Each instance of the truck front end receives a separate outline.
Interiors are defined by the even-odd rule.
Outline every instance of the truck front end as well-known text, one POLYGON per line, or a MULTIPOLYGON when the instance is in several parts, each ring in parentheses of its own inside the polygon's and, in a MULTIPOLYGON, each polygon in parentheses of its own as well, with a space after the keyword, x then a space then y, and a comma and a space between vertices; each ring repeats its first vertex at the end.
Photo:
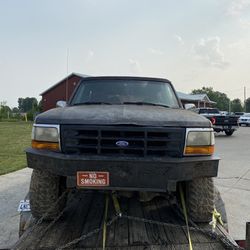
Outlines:
MULTIPOLYGON (((194 180, 210 180, 212 187, 211 177, 217 176, 219 158, 213 155, 214 151, 214 133, 210 121, 190 111, 184 110, 171 83, 165 79, 132 77, 90 77, 83 80, 78 87, 67 107, 54 109, 37 116, 33 129, 32 142, 32 148, 26 149, 28 166, 41 173, 43 171, 64 180, 66 187, 83 189, 98 189, 152 192, 176 191, 177 183, 191 183, 187 189, 198 189, 191 185, 194 180)), ((199 191, 206 188, 200 187, 199 191)))

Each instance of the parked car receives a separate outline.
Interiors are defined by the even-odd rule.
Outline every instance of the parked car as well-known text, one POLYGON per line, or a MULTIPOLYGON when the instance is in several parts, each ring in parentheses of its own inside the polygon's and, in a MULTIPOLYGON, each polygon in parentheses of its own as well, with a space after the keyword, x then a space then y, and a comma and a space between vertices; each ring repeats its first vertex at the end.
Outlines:
POLYGON ((222 115, 220 111, 216 108, 210 108, 206 107, 204 108, 198 108, 194 110, 197 113, 205 117, 210 120, 213 126, 213 128, 215 132, 226 132, 224 133, 228 136, 230 136, 237 130, 238 126, 238 116, 232 115, 222 115))
POLYGON ((223 115, 229 115, 229 112, 227 111, 220 111, 220 114, 223 115))
POLYGON ((246 113, 244 112, 234 112, 235 115, 240 116, 244 115, 246 113))
POLYGON ((250 113, 245 113, 244 115, 240 116, 239 121, 239 126, 245 125, 248 126, 250 125, 250 113))

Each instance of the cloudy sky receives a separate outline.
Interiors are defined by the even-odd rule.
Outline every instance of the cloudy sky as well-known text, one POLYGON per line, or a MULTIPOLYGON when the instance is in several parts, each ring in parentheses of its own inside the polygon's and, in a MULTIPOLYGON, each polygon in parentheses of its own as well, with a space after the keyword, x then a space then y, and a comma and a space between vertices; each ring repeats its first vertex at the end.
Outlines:
POLYGON ((7 105, 12 107, 17 106, 17 97, 39 97, 39 94, 63 78, 69 73, 74 72, 92 75, 134 75, 162 77, 170 79, 178 91, 189 93, 192 89, 210 86, 216 90, 224 92, 231 98, 243 98, 243 89, 246 85, 247 98, 250 94, 250 0, 179 0, 174 1, 158 0, 60 0, 45 0, 41 1, 27 0, 0 0, 0 101, 7 101, 7 105), (67 53, 68 55, 68 71, 67 68, 67 53))

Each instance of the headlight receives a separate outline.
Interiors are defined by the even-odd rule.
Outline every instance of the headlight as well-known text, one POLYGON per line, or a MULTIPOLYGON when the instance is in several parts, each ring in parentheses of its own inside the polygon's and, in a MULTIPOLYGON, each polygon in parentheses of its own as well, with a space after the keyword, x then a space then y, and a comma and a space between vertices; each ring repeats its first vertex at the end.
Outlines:
POLYGON ((214 137, 214 133, 212 128, 203 128, 205 129, 200 128, 196 129, 195 128, 189 129, 187 129, 186 134, 186 143, 184 151, 184 155, 190 155, 188 156, 195 155, 212 155, 214 152, 214 146, 215 142, 214 137))
POLYGON ((59 141, 60 136, 59 133, 59 125, 52 125, 38 124, 34 124, 32 132, 32 147, 38 149, 47 149, 51 150, 58 151, 60 150, 59 141))

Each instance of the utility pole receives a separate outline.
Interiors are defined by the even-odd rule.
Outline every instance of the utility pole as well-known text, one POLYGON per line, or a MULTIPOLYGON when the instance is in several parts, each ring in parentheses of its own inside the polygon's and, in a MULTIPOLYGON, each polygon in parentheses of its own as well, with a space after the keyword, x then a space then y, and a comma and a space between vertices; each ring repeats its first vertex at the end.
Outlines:
POLYGON ((228 111, 230 115, 231 113, 231 100, 229 100, 228 111))
POLYGON ((246 112, 246 87, 244 85, 244 112, 246 112))

